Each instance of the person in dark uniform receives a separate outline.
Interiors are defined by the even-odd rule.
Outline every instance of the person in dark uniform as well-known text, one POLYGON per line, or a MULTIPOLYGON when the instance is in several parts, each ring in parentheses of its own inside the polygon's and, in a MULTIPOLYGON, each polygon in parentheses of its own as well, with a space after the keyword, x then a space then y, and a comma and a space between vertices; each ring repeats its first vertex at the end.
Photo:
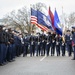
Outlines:
POLYGON ((57 34, 56 39, 56 48, 57 56, 60 56, 60 36, 61 35, 57 34))
POLYGON ((71 56, 72 52, 72 38, 70 30, 67 30, 67 34, 65 36, 65 40, 67 47, 68 51, 68 55, 71 56))
POLYGON ((46 36, 46 51, 48 57, 49 55, 51 43, 51 33, 49 31, 46 36))
POLYGON ((40 52, 41 48, 40 50, 41 46, 40 43, 41 45, 40 33, 37 33, 36 40, 36 56, 38 56, 39 55, 40 57, 40 52))
POLYGON ((51 56, 54 56, 55 52, 55 48, 56 40, 55 38, 56 34, 54 31, 51 35, 52 35, 51 47, 51 56))
POLYGON ((31 58, 33 54, 34 57, 35 51, 35 40, 34 31, 32 31, 30 38, 30 54, 31 58))
POLYGON ((43 30, 42 29, 41 40, 41 56, 44 56, 45 55, 46 43, 46 35, 45 35, 43 30))
POLYGON ((23 37, 24 42, 24 46, 23 53, 23 57, 27 56, 28 48, 29 44, 29 40, 27 36, 27 34, 26 32, 24 39, 23 37))
POLYGON ((8 28, 8 53, 7 57, 9 62, 14 61, 14 56, 15 58, 14 53, 15 48, 14 39, 14 34, 12 32, 11 28, 8 28))
POLYGON ((72 44, 74 51, 74 56, 72 60, 75 60, 75 27, 72 27, 72 44))
POLYGON ((3 29, 4 26, 2 25, 0 25, 0 65, 4 65, 6 61, 7 49, 7 45, 8 39, 7 38, 7 34, 3 29))
POLYGON ((61 44, 62 56, 65 56, 65 39, 63 35, 62 38, 62 43, 61 44))
POLYGON ((22 33, 20 34, 21 42, 21 47, 20 45, 21 49, 20 48, 21 52, 20 55, 23 53, 24 49, 24 39, 22 38, 24 38, 22 33))
POLYGON ((17 39, 18 40, 17 47, 18 45, 17 50, 17 55, 18 57, 21 56, 22 52, 23 52, 22 48, 23 48, 24 41, 23 40, 23 36, 20 32, 17 39))
POLYGON ((15 29, 14 32, 14 41, 15 47, 14 56, 17 56, 17 53, 18 49, 17 51, 18 44, 17 46, 18 42, 18 37, 19 31, 18 33, 15 29))

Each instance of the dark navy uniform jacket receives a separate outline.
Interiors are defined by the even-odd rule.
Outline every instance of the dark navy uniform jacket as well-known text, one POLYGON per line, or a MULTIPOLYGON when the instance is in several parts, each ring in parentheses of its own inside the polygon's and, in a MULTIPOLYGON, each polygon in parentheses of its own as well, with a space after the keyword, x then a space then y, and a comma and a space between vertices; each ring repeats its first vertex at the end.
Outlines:
POLYGON ((31 35, 29 41, 30 41, 30 45, 35 45, 35 36, 33 35, 31 35))
POLYGON ((8 41, 8 36, 6 32, 2 30, 0 33, 0 43, 5 43, 5 45, 8 41))
POLYGON ((26 46, 30 45, 29 44, 29 40, 27 36, 26 35, 23 39, 25 47, 26 46))
POLYGON ((74 34, 72 36, 72 40, 75 45, 75 31, 74 34))
POLYGON ((66 35, 65 38, 66 43, 70 45, 72 42, 71 35, 66 35))

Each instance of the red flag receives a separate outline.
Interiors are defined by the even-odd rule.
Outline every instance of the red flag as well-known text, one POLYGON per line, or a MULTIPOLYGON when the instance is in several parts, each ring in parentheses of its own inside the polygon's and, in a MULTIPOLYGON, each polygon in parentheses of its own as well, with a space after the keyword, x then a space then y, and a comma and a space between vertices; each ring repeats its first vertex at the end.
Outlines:
POLYGON ((49 6, 49 11, 48 12, 50 16, 52 24, 52 26, 54 29, 55 31, 54 22, 54 16, 51 10, 50 11, 50 7, 49 6))

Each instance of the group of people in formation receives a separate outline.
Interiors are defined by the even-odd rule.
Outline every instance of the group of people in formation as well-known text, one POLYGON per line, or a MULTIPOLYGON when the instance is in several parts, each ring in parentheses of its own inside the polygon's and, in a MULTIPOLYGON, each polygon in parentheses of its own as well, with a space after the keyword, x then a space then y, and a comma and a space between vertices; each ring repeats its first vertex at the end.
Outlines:
POLYGON ((65 51, 67 47, 68 55, 69 56, 73 55, 72 54, 73 51, 74 53, 74 60, 75 58, 75 29, 73 29, 72 34, 70 30, 67 30, 67 32, 64 36, 63 38, 61 35, 57 34, 54 32, 50 33, 52 32, 46 32, 48 33, 44 34, 43 30, 42 33, 36 33, 36 35, 34 35, 34 31, 32 31, 32 32, 29 36, 26 32, 24 37, 22 34, 23 33, 16 32, 18 31, 13 30, 10 28, 6 29, 8 30, 2 28, 5 26, 1 25, 0 26, 0 65, 3 65, 7 63, 5 62, 10 62, 14 61, 14 60, 16 56, 19 57, 22 53, 24 58, 26 56, 27 56, 28 53, 30 53, 30 57, 35 56, 33 55, 39 56, 43 56, 45 55, 50 56, 54 56, 55 54, 55 49, 56 51, 56 55, 59 56, 60 56, 61 53, 63 57, 64 55, 65 57, 65 51))
MULTIPOLYGON (((46 34, 42 33, 43 34, 37 33, 36 37, 34 34, 34 30, 32 33, 29 39, 30 49, 29 48, 30 52, 30 55, 31 57, 35 55, 37 56, 41 56, 39 55, 43 56, 47 55, 47 56, 51 55, 49 56, 54 56, 55 54, 55 49, 56 51, 56 55, 59 56, 60 56, 61 53, 63 57, 64 56, 65 56, 66 49, 67 47, 68 55, 69 56, 71 56, 73 51, 72 44, 72 37, 70 32, 68 29, 66 36, 65 34, 63 38, 61 35, 54 33, 56 32, 50 33, 52 32, 47 32, 46 34)), ((24 49, 25 50, 23 54, 23 56, 26 56, 28 54, 26 53, 27 49, 24 49)), ((27 39, 24 40, 26 40, 25 42, 28 43, 26 42, 28 40, 27 39)), ((27 46, 25 47, 27 48, 27 46)))

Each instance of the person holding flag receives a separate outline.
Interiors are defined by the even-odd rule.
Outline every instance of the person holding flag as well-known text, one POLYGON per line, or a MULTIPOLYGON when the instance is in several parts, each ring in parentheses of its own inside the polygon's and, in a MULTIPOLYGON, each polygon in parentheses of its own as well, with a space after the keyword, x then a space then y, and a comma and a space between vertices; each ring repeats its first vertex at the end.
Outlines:
POLYGON ((72 44, 74 51, 74 56, 72 60, 75 60, 75 26, 73 27, 72 28, 72 44))

